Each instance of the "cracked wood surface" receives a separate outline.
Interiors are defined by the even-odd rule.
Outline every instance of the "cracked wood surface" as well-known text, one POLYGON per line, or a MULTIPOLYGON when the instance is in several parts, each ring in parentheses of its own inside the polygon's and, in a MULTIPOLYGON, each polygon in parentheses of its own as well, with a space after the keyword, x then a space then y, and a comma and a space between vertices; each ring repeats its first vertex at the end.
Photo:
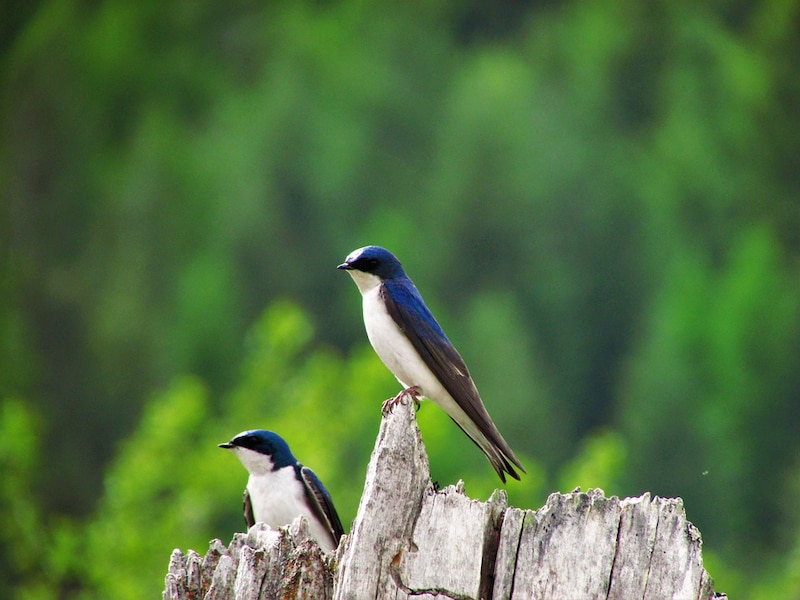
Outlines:
POLYGON ((276 531, 258 523, 246 534, 236 534, 229 548, 214 539, 205 558, 191 550, 186 554, 172 552, 163 600, 220 599, 252 600, 278 598, 430 600, 574 598, 702 600, 725 597, 714 594, 712 581, 702 566, 700 533, 686 518, 681 499, 605 497, 601 490, 551 494, 543 508, 530 511, 507 506, 506 492, 496 491, 486 503, 466 497, 461 483, 436 492, 430 480, 427 456, 416 424, 413 406, 400 404, 383 420, 367 471, 365 487, 354 524, 336 552, 324 556, 309 535, 305 521, 300 519, 288 527, 276 531))
POLYGON ((332 597, 333 579, 332 556, 326 557, 309 534, 306 519, 298 519, 289 527, 275 530, 262 523, 257 523, 246 533, 236 533, 228 548, 219 540, 212 541, 204 558, 191 549, 185 556, 180 550, 174 550, 171 556, 163 594, 163 600, 248 600, 281 598, 287 600, 328 600, 332 597))

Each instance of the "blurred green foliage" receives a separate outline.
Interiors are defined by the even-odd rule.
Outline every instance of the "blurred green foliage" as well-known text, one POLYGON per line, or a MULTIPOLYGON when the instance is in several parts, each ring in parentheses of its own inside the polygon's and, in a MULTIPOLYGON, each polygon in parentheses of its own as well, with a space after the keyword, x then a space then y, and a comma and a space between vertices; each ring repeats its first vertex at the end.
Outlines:
MULTIPOLYGON (((239 507, 245 471, 215 446, 245 428, 268 427, 281 433, 330 488, 346 524, 354 517, 383 399, 398 387, 365 343, 357 290, 334 266, 355 247, 376 242, 396 252, 470 366, 490 412, 529 470, 529 476, 508 486, 511 503, 534 508, 554 489, 604 487, 608 493, 681 496, 704 537, 708 566, 720 589, 742 598, 799 597, 800 520, 795 507, 800 485, 800 82, 798 75, 800 4, 787 0, 692 2, 495 3, 484 0, 430 3, 194 1, 9 1, 0 24, 0 517, 0 597, 143 597, 157 594, 172 547, 203 549, 210 536, 226 539, 241 525, 239 507)), ((444 485, 463 477, 471 494, 486 498, 497 482, 481 455, 439 409, 425 404, 418 414, 435 479, 444 485)))

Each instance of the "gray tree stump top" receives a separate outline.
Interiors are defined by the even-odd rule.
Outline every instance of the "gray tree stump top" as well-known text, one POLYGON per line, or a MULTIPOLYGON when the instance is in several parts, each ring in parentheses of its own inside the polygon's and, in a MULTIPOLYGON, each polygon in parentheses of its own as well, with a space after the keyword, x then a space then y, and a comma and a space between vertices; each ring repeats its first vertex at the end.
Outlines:
POLYGON ((368 468, 364 491, 353 527, 335 553, 325 556, 309 535, 304 519, 276 531, 258 523, 247 533, 237 533, 227 549, 219 540, 212 541, 207 554, 172 552, 163 600, 222 599, 252 600, 276 598, 461 600, 472 599, 570 599, 574 598, 702 600, 725 597, 714 593, 712 581, 702 566, 700 532, 687 520, 681 499, 650 498, 649 493, 637 498, 606 498, 601 490, 550 495, 545 506, 535 511, 508 507, 505 491, 496 491, 486 503, 469 499, 460 483, 436 492, 430 480, 428 462, 411 405, 399 405, 383 421, 368 468))

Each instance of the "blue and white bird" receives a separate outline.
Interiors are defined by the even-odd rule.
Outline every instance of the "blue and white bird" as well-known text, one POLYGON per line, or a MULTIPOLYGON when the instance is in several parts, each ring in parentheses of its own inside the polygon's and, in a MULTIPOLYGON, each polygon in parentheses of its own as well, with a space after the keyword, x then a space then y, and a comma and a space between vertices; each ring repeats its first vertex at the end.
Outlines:
POLYGON ((366 246, 352 252, 338 268, 348 271, 363 296, 363 317, 368 338, 376 353, 405 389, 394 398, 384 403, 384 410, 399 402, 405 396, 416 400, 421 397, 429 398, 439 405, 485 454, 503 482, 506 474, 519 480, 515 467, 526 472, 492 421, 463 360, 427 307, 413 282, 408 277, 398 259, 386 249, 376 246, 366 246))
POLYGON ((312 470, 297 461, 284 439, 274 432, 263 430, 249 430, 236 435, 230 442, 219 444, 219 448, 232 449, 250 474, 244 494, 244 514, 248 529, 258 522, 262 522, 274 528, 288 525, 301 515, 308 521, 310 533, 323 551, 328 552, 336 548, 344 531, 330 495, 322 483, 312 470))

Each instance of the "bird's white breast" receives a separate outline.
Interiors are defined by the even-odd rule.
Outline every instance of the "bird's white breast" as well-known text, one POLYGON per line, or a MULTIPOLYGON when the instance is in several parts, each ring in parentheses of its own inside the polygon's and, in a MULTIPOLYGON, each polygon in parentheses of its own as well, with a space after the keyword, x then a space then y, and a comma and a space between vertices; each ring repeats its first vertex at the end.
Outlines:
POLYGON ((285 467, 276 471, 271 471, 265 474, 251 474, 247 485, 253 509, 255 520, 263 522, 273 527, 278 527, 290 524, 297 516, 306 512, 305 501, 302 487, 296 479, 294 467, 285 467))
POLYGON ((363 315, 368 338, 378 356, 404 387, 418 386, 422 396, 430 399, 440 406, 475 440, 485 440, 485 436, 444 387, 428 366, 388 312, 385 303, 380 296, 381 280, 375 275, 351 269, 350 273, 362 295, 363 315))
POLYGON ((363 315, 368 338, 376 353, 404 387, 419 386, 422 395, 440 403, 452 402, 449 395, 435 376, 423 361, 414 347, 388 312, 384 303, 380 296, 380 285, 363 293, 363 315))
POLYGON ((308 522, 311 535, 316 539, 323 551, 327 552, 333 549, 327 527, 320 524, 317 517, 308 509, 304 485, 296 479, 294 467, 289 466, 263 474, 250 474, 247 486, 253 511, 253 515, 256 522, 263 522, 274 528, 282 527, 291 523, 299 516, 304 516, 308 522))

